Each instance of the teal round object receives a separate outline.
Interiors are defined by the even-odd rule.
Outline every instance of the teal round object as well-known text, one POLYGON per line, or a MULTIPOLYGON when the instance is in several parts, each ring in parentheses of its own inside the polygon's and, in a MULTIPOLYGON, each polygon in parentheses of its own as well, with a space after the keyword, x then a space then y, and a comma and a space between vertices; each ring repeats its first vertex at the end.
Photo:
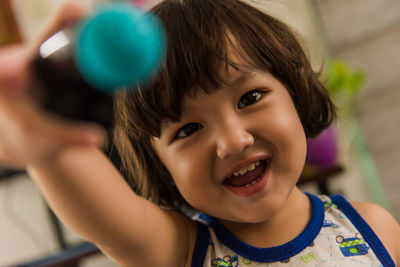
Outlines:
POLYGON ((100 9, 82 23, 75 38, 74 49, 74 54, 77 67, 81 74, 88 83, 100 90, 111 93, 117 89, 126 86, 132 85, 140 81, 146 80, 159 66, 163 55, 164 39, 164 34, 160 23, 154 16, 137 9, 132 4, 111 4, 100 9))

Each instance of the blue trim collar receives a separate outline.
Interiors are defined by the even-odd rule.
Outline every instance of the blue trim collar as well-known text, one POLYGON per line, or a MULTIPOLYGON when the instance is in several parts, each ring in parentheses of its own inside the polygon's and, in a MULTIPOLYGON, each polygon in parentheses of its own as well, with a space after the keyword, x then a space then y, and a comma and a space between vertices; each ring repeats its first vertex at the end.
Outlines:
MULTIPOLYGON (((311 218, 305 229, 301 234, 291 241, 285 244, 279 246, 267 248, 260 248, 249 245, 239 239, 232 233, 214 218, 203 214, 199 217, 203 220, 208 221, 214 230, 219 241, 228 247, 237 254, 248 259, 259 262, 273 262, 285 260, 303 251, 307 246, 311 245, 321 230, 324 218, 324 209, 323 202, 317 197, 311 194, 307 194, 311 202, 312 210, 311 218)), ((195 249, 201 249, 203 252, 205 247, 209 246, 203 241, 201 246, 197 241, 195 249)), ((192 266, 202 266, 200 265, 193 265, 195 261, 192 261, 192 266)))

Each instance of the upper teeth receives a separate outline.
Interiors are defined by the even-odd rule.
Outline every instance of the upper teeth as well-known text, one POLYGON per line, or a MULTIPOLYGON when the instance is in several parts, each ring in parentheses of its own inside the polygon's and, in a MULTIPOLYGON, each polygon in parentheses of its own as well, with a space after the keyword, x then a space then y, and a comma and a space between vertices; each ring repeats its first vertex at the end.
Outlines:
POLYGON ((249 171, 251 171, 255 169, 255 167, 260 165, 260 161, 256 161, 256 162, 250 164, 246 167, 242 169, 238 170, 238 171, 233 173, 234 176, 243 175, 249 171))

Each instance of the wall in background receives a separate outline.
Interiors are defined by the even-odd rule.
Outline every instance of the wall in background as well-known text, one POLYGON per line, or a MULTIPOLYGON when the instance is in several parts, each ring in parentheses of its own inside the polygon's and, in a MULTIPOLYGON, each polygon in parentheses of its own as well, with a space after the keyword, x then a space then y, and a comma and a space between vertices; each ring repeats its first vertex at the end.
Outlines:
POLYGON ((19 27, 18 27, 16 18, 12 8, 12 3, 8 0, 4 0, 0 1, 0 46, 12 43, 16 43, 21 41, 22 40, 22 36, 19 27))
MULTIPOLYGON (((365 70, 367 79, 365 86, 357 102, 358 118, 363 133, 366 139, 367 148, 371 153, 376 164, 379 176, 382 182, 394 216, 400 221, 400 195, 398 193, 400 186, 400 91, 399 87, 400 81, 400 1, 364 0, 315 0, 333 55, 344 59, 353 67, 365 70)), ((367 176, 374 171, 365 166, 367 176)))

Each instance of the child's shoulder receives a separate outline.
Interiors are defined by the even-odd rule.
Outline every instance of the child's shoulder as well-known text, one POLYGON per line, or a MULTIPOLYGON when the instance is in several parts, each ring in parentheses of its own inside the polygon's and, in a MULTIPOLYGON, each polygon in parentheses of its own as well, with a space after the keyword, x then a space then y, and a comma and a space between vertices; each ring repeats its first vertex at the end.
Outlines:
POLYGON ((388 251, 392 258, 396 264, 400 264, 400 225, 395 219, 386 209, 381 206, 374 203, 366 202, 351 202, 352 206, 369 225, 373 230, 382 242, 388 251))

